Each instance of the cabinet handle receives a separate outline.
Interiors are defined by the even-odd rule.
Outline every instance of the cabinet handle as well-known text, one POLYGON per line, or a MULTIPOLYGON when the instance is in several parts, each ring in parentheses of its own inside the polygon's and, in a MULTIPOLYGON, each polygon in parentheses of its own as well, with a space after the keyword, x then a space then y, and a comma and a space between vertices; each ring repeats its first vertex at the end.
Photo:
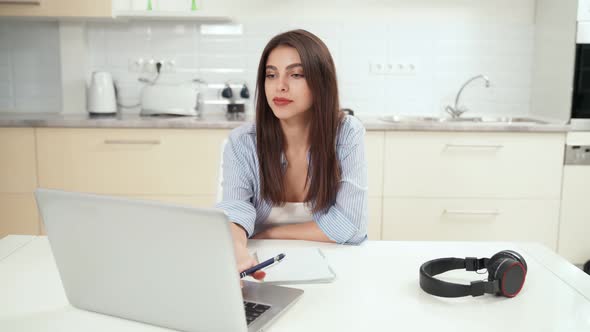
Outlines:
POLYGON ((122 139, 118 140, 114 139, 106 139, 105 141, 104 139, 104 144, 115 145, 158 145, 161 143, 160 140, 140 140, 122 139))
POLYGON ((467 215, 492 215, 496 216, 500 214, 500 212, 496 210, 456 210, 444 209, 443 214, 467 215))
POLYGON ((504 145, 498 144, 445 144, 445 149, 459 148, 470 149, 500 149, 504 147, 504 145))

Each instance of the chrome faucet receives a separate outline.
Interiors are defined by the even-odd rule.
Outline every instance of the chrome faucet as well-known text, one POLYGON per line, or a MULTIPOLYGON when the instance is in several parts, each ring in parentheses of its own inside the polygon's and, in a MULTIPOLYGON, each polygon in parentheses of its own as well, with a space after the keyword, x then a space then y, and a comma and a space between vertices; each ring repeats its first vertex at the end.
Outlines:
POLYGON ((458 118, 464 113, 469 110, 463 106, 463 108, 459 106, 459 102, 461 94, 464 89, 468 84, 477 79, 481 78, 485 80, 485 87, 488 88, 490 87, 490 82, 487 76, 483 75, 478 75, 471 78, 464 83, 458 92, 456 97, 454 106, 446 105, 445 111, 450 114, 454 118, 458 118))

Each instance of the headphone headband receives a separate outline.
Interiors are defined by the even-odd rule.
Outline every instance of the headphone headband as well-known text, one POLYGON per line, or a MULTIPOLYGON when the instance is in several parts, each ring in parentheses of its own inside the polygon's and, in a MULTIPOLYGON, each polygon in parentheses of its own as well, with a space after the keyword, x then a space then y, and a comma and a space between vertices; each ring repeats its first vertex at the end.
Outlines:
POLYGON ((480 280, 471 282, 470 285, 457 284, 448 282, 434 278, 434 276, 455 269, 465 269, 468 271, 476 271, 487 267, 488 259, 484 258, 479 259, 474 257, 468 257, 464 259, 458 258, 442 258, 431 260, 423 264, 420 268, 420 285, 423 290, 430 294, 443 297, 460 297, 469 295, 474 296, 479 296, 488 293, 493 294, 499 291, 499 284, 497 280, 490 282, 480 280))

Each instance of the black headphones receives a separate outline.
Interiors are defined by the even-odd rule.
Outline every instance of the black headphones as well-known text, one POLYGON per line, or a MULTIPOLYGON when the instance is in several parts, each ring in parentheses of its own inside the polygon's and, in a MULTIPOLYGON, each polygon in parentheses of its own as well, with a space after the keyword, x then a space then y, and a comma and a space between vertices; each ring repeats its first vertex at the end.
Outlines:
POLYGON ((458 258, 441 258, 428 261, 423 264, 420 268, 420 287, 426 292, 435 296, 446 297, 479 296, 486 293, 500 295, 511 298, 517 295, 523 287, 527 272, 527 266, 526 262, 522 256, 516 252, 511 250, 505 250, 497 253, 490 258, 482 258, 468 257, 464 259, 458 258), (484 268, 487 269, 488 277, 487 281, 480 280, 472 281, 470 285, 451 283, 436 278, 433 276, 455 269, 465 269, 468 271, 477 271, 484 268))

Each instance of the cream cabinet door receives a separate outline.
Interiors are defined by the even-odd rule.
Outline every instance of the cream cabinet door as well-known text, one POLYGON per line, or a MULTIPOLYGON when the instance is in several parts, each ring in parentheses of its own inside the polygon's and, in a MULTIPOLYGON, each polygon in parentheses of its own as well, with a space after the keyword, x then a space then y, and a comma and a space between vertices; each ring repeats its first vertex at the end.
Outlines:
POLYGON ((218 176, 221 154, 221 144, 228 134, 228 130, 126 129, 80 129, 42 128, 37 131, 39 181, 40 187, 106 194, 127 195, 185 196, 204 195, 214 196, 217 192, 218 176))
POLYGON ((89 17, 93 18, 98 17, 112 17, 112 0, 33 0, 29 1, 22 1, 22 3, 6 3, 0 2, 0 16, 41 17, 89 17))
POLYGON ((422 241, 437 240, 462 241, 530 241, 542 243, 555 250, 558 228, 560 200, 517 200, 495 199, 449 199, 409 198, 385 198, 383 204, 383 228, 382 239, 387 240, 418 240, 422 241))
POLYGON ((560 199, 565 137, 564 133, 460 133, 438 132, 386 132, 385 148, 384 197, 476 197, 560 199))
POLYGON ((567 169, 564 173, 563 190, 563 196, 561 210, 558 253, 574 264, 583 264, 590 259, 590 209, 588 209, 588 204, 590 188, 590 178, 589 174, 590 166, 586 166, 582 165, 578 166, 568 165, 567 169))
POLYGON ((0 128, 0 193, 32 193, 37 186, 35 146, 35 133, 33 128, 0 128))
POLYGON ((39 233, 39 221, 37 209, 33 193, 37 186, 35 146, 35 133, 33 128, 0 128, 0 237, 11 234, 24 234, 35 235, 39 233))
POLYGON ((382 197, 370 197, 368 204, 369 215, 368 232, 368 240, 382 240, 381 234, 382 220, 382 197))
POLYGON ((369 211, 368 238, 371 240, 381 240, 382 205, 383 183, 383 154, 385 135, 384 131, 367 131, 365 138, 365 150, 368 167, 368 192, 369 198, 368 207, 369 211))
POLYGON ((38 211, 35 199, 33 193, 19 194, 10 194, 0 193, 0 238, 10 234, 33 235, 38 235, 40 231, 40 227, 38 211))

